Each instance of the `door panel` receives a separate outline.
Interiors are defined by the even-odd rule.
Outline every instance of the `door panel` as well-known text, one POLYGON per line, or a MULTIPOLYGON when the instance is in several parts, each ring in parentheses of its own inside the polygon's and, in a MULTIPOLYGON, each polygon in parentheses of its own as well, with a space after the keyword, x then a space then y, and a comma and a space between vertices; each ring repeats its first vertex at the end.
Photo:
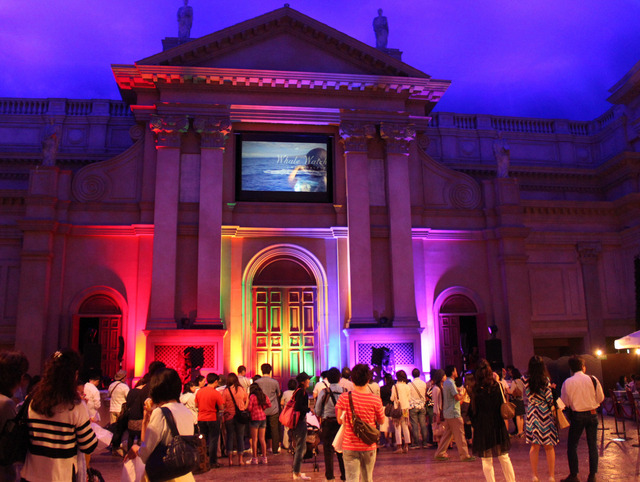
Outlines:
POLYGON ((262 363, 270 363, 273 367, 273 376, 281 383, 286 383, 290 377, 294 377, 301 371, 305 371, 311 376, 315 374, 315 365, 317 340, 316 329, 316 304, 315 287, 294 288, 288 287, 253 287, 254 316, 254 361, 256 374, 262 363))
POLYGON ((101 353, 101 368, 104 375, 111 377, 119 370, 118 351, 118 342, 120 334, 121 324, 121 316, 111 316, 107 317, 101 317, 99 323, 99 332, 100 344, 102 348, 101 353))
POLYGON ((458 369, 462 370, 462 355, 460 347, 460 331, 459 316, 440 315, 441 326, 442 346, 442 355, 444 359, 444 365, 455 365, 458 369))

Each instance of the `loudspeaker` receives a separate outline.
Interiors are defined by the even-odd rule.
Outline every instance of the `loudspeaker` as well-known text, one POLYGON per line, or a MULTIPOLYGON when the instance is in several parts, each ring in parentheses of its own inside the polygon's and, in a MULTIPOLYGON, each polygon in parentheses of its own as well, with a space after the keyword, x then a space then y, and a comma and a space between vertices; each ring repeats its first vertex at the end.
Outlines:
POLYGON ((492 366, 495 364, 503 364, 502 351, 502 344, 500 339, 490 339, 485 341, 486 359, 492 366))

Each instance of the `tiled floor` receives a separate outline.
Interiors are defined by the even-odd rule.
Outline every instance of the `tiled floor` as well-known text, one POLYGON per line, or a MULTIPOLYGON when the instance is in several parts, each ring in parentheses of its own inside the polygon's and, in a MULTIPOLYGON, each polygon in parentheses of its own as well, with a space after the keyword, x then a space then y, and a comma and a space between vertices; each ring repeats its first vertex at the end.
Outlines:
MULTIPOLYGON (((381 482, 390 481, 396 482, 427 481, 470 482, 484 480, 480 459, 470 463, 457 462, 457 452, 455 448, 449 452, 452 458, 452 462, 437 462, 433 460, 434 450, 412 450, 407 454, 393 454, 388 450, 384 449, 379 452, 374 473, 374 479, 381 482)), ((634 438, 627 441, 615 441, 611 432, 613 425, 613 419, 605 416, 605 431, 599 431, 598 442, 600 457, 598 481, 640 481, 640 449, 631 445, 638 442, 634 422, 627 422, 627 435, 634 438)), ((225 480, 270 481, 291 480, 291 455, 284 453, 269 458, 269 466, 223 467, 196 476, 196 481, 225 480)), ((510 454, 518 481, 530 482, 531 478, 531 471, 528 454, 529 448, 522 439, 514 439, 510 454)), ((92 465, 101 471, 107 482, 120 481, 122 462, 99 449, 92 459, 92 465)), ((568 467, 566 455, 566 441, 568 430, 562 430, 560 445, 556 447, 556 481, 568 475, 568 467)), ((314 472, 312 461, 304 461, 302 470, 314 480, 324 480, 324 465, 321 453, 318 457, 320 472, 314 472)), ((588 459, 586 441, 583 436, 579 448, 579 456, 581 471, 581 480, 586 481, 588 473, 588 459)), ((540 456, 540 481, 547 481, 546 459, 542 450, 540 456)), ((498 461, 494 460, 496 481, 504 480, 498 461)), ((334 470, 339 474, 336 461, 334 470)))

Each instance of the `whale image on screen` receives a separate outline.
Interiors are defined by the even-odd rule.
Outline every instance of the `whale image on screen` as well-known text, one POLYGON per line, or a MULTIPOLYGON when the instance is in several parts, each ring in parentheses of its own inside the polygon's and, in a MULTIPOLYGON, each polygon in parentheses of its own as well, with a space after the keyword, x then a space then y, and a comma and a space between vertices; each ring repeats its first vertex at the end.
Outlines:
POLYGON ((310 192, 327 192, 327 143, 317 142, 244 141, 242 145, 242 158, 241 191, 310 192))

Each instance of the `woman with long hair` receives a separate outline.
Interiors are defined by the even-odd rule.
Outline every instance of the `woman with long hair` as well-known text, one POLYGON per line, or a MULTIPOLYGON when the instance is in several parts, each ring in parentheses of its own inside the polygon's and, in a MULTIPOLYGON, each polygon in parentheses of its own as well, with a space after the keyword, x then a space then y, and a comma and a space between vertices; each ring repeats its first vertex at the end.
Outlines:
POLYGON ((144 415, 144 403, 149 396, 150 388, 149 382, 152 376, 158 371, 166 367, 165 363, 158 361, 152 361, 149 365, 147 373, 143 376, 129 392, 126 398, 127 412, 128 442, 127 447, 131 448, 136 441, 140 442, 142 435, 142 427, 144 415))
POLYGON ((407 453, 411 440, 409 426, 409 394, 410 388, 407 383, 408 379, 405 370, 400 370, 395 373, 397 382, 393 387, 390 400, 394 403, 396 407, 402 409, 402 417, 393 419, 395 431, 396 450, 393 453, 407 453), (402 441, 404 434, 404 444, 402 441))
POLYGON ((28 410, 29 448, 21 474, 23 480, 31 482, 51 482, 75 480, 73 478, 78 471, 78 449, 85 454, 91 454, 97 446, 98 441, 90 425, 89 414, 77 390, 77 378, 81 363, 80 355, 74 351, 57 351, 46 362, 42 380, 36 387, 28 410))
POLYGON ((524 423, 525 407, 523 398, 525 391, 525 386, 520 372, 515 366, 512 370, 512 384, 509 392, 511 399, 515 406, 515 412, 516 432, 515 436, 521 438, 524 434, 524 423))
POLYGON ((259 384, 254 382, 250 385, 249 390, 250 391, 248 409, 251 414, 251 422, 250 427, 252 454, 251 464, 257 465, 258 463, 267 464, 267 456, 265 435, 266 429, 266 416, 264 409, 269 408, 271 404, 270 400, 263 392, 259 384), (259 461, 258 457, 258 441, 263 454, 259 461))
POLYGON ((443 432, 442 424, 444 423, 443 410, 443 406, 442 385, 446 378, 445 370, 437 369, 433 371, 431 376, 432 380, 432 393, 433 407, 432 428, 433 442, 438 443, 443 432))
POLYGON ((198 389, 198 385, 195 381, 191 381, 184 384, 183 392, 180 396, 180 402, 186 406, 192 413, 194 421, 194 425, 197 425, 198 415, 198 409, 195 402, 195 393, 198 389))
POLYGON ((550 481, 555 481, 555 446, 559 441, 557 429, 551 409, 554 403, 550 378, 543 359, 539 356, 534 356, 529 360, 528 369, 528 376, 525 380, 525 394, 528 400, 525 430, 527 444, 531 444, 529 455, 531 464, 534 482, 538 482, 538 463, 540 446, 544 448, 546 456, 550 481))
POLYGON ((240 423, 235 419, 236 407, 240 410, 246 410, 248 403, 248 397, 246 391, 240 384, 237 376, 234 372, 227 375, 227 382, 226 387, 223 393, 224 403, 224 424, 226 429, 227 439, 226 449, 229 457, 229 465, 233 466, 233 455, 237 453, 238 459, 238 464, 243 466, 244 434, 244 425, 240 423), (235 441, 235 451, 233 449, 235 441))
MULTIPOLYGON (((149 381, 149 391, 150 399, 145 400, 144 407, 144 414, 142 426, 142 445, 133 444, 124 460, 128 460, 140 456, 142 461, 146 464, 149 458, 159 444, 169 445, 173 436, 163 413, 161 407, 169 409, 174 420, 177 429, 180 435, 188 436, 194 434, 193 418, 190 410, 179 401, 182 384, 180 377, 176 370, 168 368, 163 368, 154 372, 149 381)), ((177 481, 184 482, 195 481, 193 474, 191 472, 168 481, 177 481)))
POLYGON ((500 410, 503 400, 503 392, 487 360, 480 359, 475 374, 475 385, 471 395, 471 404, 469 412, 474 431, 472 448, 474 453, 482 459, 482 468, 487 482, 495 482, 493 463, 493 457, 498 457, 506 482, 515 482, 515 475, 509 455, 510 443, 509 434, 503 421, 500 410))

